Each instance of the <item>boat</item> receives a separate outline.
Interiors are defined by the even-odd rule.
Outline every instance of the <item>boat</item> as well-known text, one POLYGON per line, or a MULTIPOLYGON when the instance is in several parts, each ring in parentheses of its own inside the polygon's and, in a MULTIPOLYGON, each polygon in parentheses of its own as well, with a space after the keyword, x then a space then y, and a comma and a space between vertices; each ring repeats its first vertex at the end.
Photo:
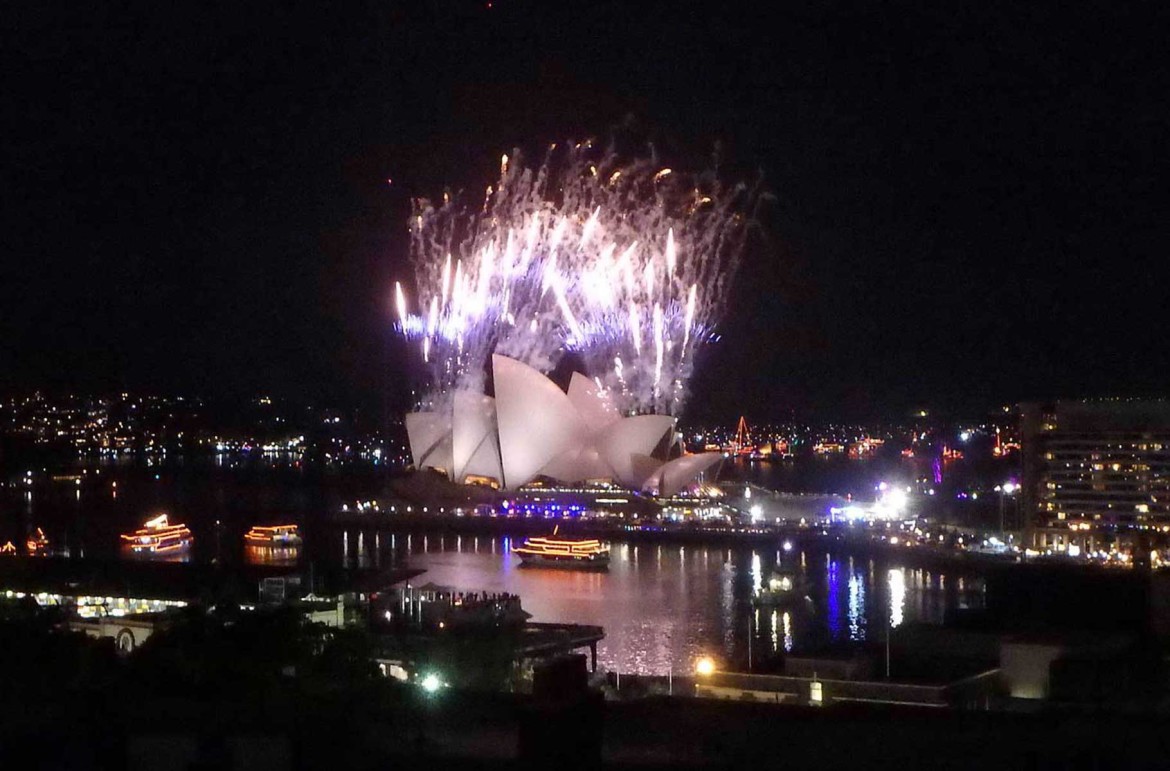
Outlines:
POLYGON ((809 596, 810 585, 807 579, 794 572, 775 570, 769 578, 767 584, 761 587, 752 598, 752 604, 758 606, 780 606, 806 604, 813 602, 809 596))
POLYGON ((610 561, 609 550, 596 539, 579 539, 557 538, 557 528, 550 537, 535 537, 526 539, 521 546, 513 548, 513 552, 520 556, 522 565, 568 569, 587 569, 600 570, 607 569, 610 561))
POLYGON ((48 554, 49 540, 40 527, 38 527, 34 534, 30 535, 26 542, 26 549, 29 556, 44 556, 48 554))
POLYGON ((166 513, 145 522, 142 528, 130 534, 121 534, 121 538, 132 551, 142 553, 172 553, 188 550, 193 539, 190 529, 184 524, 170 524, 166 513))
POLYGON ((254 526, 244 536, 245 541, 251 546, 278 548, 287 548, 300 545, 302 541, 297 525, 277 525, 273 526, 254 526))

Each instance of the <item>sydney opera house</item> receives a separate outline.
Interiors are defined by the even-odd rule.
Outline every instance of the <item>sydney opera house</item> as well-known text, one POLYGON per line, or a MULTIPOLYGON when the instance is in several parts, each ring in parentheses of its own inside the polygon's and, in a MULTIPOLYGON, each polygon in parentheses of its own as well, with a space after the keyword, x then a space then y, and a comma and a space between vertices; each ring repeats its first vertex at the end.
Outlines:
POLYGON ((566 484, 609 483, 667 498, 688 488, 722 457, 720 453, 684 454, 669 460, 675 447, 675 417, 660 415, 622 416, 608 397, 592 380, 574 372, 567 393, 537 370, 509 357, 492 355, 494 397, 470 391, 456 391, 442 411, 408 413, 406 427, 415 468, 440 470, 454 483, 483 485, 512 491, 539 480, 566 484))

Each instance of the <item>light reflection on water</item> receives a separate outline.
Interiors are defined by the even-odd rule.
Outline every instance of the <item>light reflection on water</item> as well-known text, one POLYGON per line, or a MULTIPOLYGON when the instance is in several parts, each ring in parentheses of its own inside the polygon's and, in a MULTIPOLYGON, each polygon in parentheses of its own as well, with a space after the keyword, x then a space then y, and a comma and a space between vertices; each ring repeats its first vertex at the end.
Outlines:
POLYGON ((851 564, 848 588, 849 593, 848 602, 848 620, 849 636, 851 640, 864 641, 866 637, 865 598, 866 600, 865 584, 862 576, 856 573, 851 564))
POLYGON ((593 624, 605 627, 606 637, 598 648, 599 666, 628 673, 663 674, 672 666, 676 673, 689 671, 700 655, 713 655, 723 663, 742 667, 747 661, 747 634, 753 635, 753 665, 765 666, 784 651, 807 652, 859 642, 875 637, 873 631, 913 622, 941 623, 948 607, 983 607, 982 579, 950 582, 950 592, 941 574, 870 559, 815 551, 781 554, 782 565, 807 577, 815 608, 793 607, 754 613, 748 599, 752 591, 777 565, 776 552, 696 546, 613 544, 609 572, 584 572, 520 567, 509 538, 422 534, 376 539, 355 533, 341 533, 335 548, 342 552, 355 542, 376 544, 373 560, 386 565, 390 560, 428 571, 416 581, 474 591, 503 591, 517 594, 535 621, 593 624))
POLYGON ((298 547, 276 547, 247 544, 244 550, 244 558, 246 563, 254 565, 266 565, 293 566, 297 564, 301 552, 298 547))
POLYGON ((890 600, 889 623, 891 628, 897 628, 904 621, 905 585, 905 568, 893 568, 888 571, 889 595, 890 600))
POLYGON ((192 561, 190 549, 183 549, 161 552, 137 552, 128 547, 122 547, 120 558, 131 561, 165 563, 188 563, 192 561))

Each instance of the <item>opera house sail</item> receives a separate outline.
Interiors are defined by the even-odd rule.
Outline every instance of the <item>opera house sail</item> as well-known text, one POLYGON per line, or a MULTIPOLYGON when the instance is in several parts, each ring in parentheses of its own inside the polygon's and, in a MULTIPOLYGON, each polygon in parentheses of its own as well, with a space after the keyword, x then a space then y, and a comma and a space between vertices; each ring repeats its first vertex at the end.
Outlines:
POLYGON ((407 414, 406 427, 415 467, 437 469, 459 484, 484 484, 513 491, 541 477, 564 483, 607 482, 664 496, 677 494, 722 457, 718 452, 686 455, 666 461, 674 439, 676 418, 666 415, 622 416, 607 393, 595 382, 575 372, 567 393, 536 369, 506 356, 492 355, 495 398, 468 390, 456 390, 439 410, 407 414))

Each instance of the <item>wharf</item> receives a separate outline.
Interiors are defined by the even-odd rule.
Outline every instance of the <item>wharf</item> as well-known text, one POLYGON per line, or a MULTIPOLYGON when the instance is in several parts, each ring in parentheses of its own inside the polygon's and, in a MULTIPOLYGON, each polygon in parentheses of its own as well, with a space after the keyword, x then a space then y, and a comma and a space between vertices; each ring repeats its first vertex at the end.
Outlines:
MULTIPOLYGON (((259 584, 267 578, 308 576, 307 567, 267 565, 188 563, 147 560, 44 557, 36 558, 13 557, 0 559, 0 590, 33 594, 44 593, 71 596, 131 597, 190 602, 230 599, 242 602, 255 602, 259 584)), ((314 570, 313 581, 318 592, 338 594, 350 591, 375 591, 418 575, 423 571, 406 569, 355 572, 338 569, 314 570)))
POLYGON ((597 672, 597 645, 604 637, 604 630, 601 626, 528 622, 523 628, 514 648, 517 657, 531 659, 558 655, 586 647, 590 649, 592 671, 597 672))
POLYGON ((555 526, 563 537, 594 538, 617 543, 654 543, 732 548, 774 548, 784 541, 790 541, 799 549, 841 551, 860 556, 897 559, 901 564, 929 569, 946 569, 974 574, 996 567, 1018 564, 1000 557, 925 545, 897 545, 881 540, 869 531, 838 527, 821 528, 793 525, 718 527, 694 523, 631 523, 627 520, 609 519, 466 516, 375 511, 355 512, 336 512, 331 516, 330 525, 340 529, 369 532, 430 533, 446 535, 517 536, 549 535, 555 526))
POLYGON ((464 629, 462 633, 435 630, 405 629, 376 634, 376 660, 385 667, 396 665, 409 672, 418 672, 423 663, 435 658, 446 659, 443 651, 460 650, 471 657, 463 662, 479 670, 486 670, 502 662, 530 666, 539 661, 558 657, 589 648, 591 669, 595 672, 597 664, 597 645, 605 636, 603 627, 576 624, 541 623, 527 621, 511 628, 494 628, 486 625, 478 629, 464 629))
POLYGON ((789 530, 754 527, 711 527, 696 523, 638 523, 616 518, 597 519, 538 517, 429 514, 375 511, 355 512, 334 512, 329 522, 335 528, 395 532, 430 532, 471 535, 549 535, 555 527, 564 536, 631 542, 662 542, 726 544, 774 542, 780 536, 812 536, 810 531, 793 527, 789 530))

